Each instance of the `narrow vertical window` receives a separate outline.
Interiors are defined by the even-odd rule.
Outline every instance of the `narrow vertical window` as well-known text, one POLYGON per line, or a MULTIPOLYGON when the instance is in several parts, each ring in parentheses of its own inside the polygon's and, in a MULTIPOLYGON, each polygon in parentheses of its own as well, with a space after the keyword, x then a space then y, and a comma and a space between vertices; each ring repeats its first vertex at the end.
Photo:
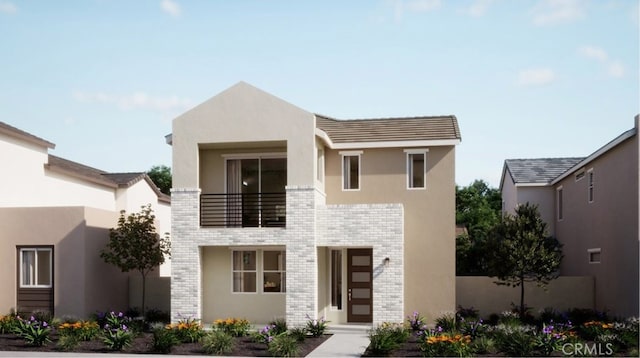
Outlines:
POLYGON ((407 153, 407 188, 412 189, 422 189, 426 188, 426 154, 428 151, 428 149, 409 149, 404 151, 407 153))
POLYGON ((360 190, 360 172, 361 168, 360 162, 361 152, 341 152, 342 158, 343 190, 360 190))
POLYGON ((286 251, 263 251, 263 293, 273 292, 282 293, 286 292, 286 251))
POLYGON ((324 181, 324 173, 325 169, 324 162, 324 150, 319 148, 317 151, 317 179, 320 183, 324 181))
POLYGON ((232 251, 233 279, 233 292, 240 293, 248 292, 255 293, 256 291, 256 251, 232 251))
POLYGON ((557 217, 558 221, 562 220, 563 218, 563 189, 564 188, 560 187, 557 190, 557 217))
POLYGON ((331 306, 339 310, 342 309, 342 250, 331 250, 331 306))
POLYGON ((588 172, 588 202, 590 203, 594 201, 594 176, 593 169, 590 169, 588 172))
POLYGON ((20 264, 20 287, 51 287, 52 283, 52 250, 49 248, 36 248, 30 249, 20 249, 20 264))

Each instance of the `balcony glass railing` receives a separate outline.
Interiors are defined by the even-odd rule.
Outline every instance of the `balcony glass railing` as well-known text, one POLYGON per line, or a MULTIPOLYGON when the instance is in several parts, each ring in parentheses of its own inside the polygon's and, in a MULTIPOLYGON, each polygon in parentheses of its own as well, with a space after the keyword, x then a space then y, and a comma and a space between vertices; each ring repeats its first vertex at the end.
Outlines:
POLYGON ((239 194, 201 194, 200 201, 200 226, 205 227, 286 227, 286 193, 261 193, 239 194))

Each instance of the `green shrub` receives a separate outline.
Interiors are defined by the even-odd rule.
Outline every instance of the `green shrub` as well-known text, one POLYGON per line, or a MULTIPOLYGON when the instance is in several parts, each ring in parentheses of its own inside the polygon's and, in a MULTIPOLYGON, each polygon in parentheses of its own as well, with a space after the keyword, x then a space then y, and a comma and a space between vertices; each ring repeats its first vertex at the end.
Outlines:
POLYGON ((285 319, 276 319, 268 323, 272 326, 272 335, 279 335, 288 331, 288 327, 285 319))
POLYGON ((56 346, 65 351, 70 351, 76 348, 80 344, 80 340, 78 336, 74 335, 61 335, 58 340, 57 344, 58 345, 56 346))
POLYGON ((272 338, 268 345, 268 350, 271 355, 275 357, 292 357, 297 356, 299 350, 298 347, 298 342, 296 338, 286 333, 282 333, 272 338))
POLYGON ((299 342, 303 342, 306 338, 307 334, 307 329, 302 327, 297 327, 289 329, 289 334, 293 337, 299 342))
POLYGON ((181 318, 177 323, 168 325, 165 328, 173 330, 175 335, 181 342, 186 343, 193 343, 199 341, 205 334, 205 333, 198 319, 187 317, 189 318, 181 318))
POLYGON ((496 344, 494 339, 489 337, 479 337, 472 341, 471 345, 471 349, 473 353, 483 355, 495 355, 496 351, 496 344))
POLYGON ((327 327, 327 321, 322 317, 319 319, 312 319, 307 315, 306 329, 309 334, 313 337, 318 337, 324 334, 325 331, 327 327))
POLYGON ((202 341, 202 345, 204 350, 207 354, 220 355, 232 353, 235 341, 233 336, 225 331, 219 330, 215 330, 203 336, 202 341))
POLYGON ((248 335, 250 330, 251 325, 248 320, 244 319, 230 318, 224 319, 218 319, 214 321, 214 326, 215 328, 226 332, 235 337, 239 337, 248 335))
POLYGON ((6 315, 0 315, 0 334, 13 333, 18 324, 18 320, 16 315, 15 312, 11 312, 10 314, 6 315))
POLYGON ((519 325, 515 326, 511 325, 505 325, 501 324, 493 328, 493 336, 499 351, 509 356, 532 356, 535 349, 534 335, 535 333, 535 327, 524 325, 519 325))
POLYGON ((75 322, 71 321, 67 321, 58 325, 57 330, 61 337, 73 336, 79 340, 77 341, 89 341, 98 335, 100 329, 98 323, 94 321, 84 321, 80 320, 75 322))
POLYGON ((415 310, 411 316, 407 316, 407 322, 409 325, 412 331, 416 332, 424 329, 425 324, 424 317, 423 317, 416 311, 415 310))
POLYGON ((105 323, 102 330, 102 338, 103 342, 110 350, 119 351, 125 347, 130 345, 133 338, 133 334, 127 325, 131 322, 130 318, 120 311, 117 315, 113 310, 104 317, 105 323))
POLYGON ((452 332, 456 331, 457 325, 457 319, 456 314, 452 313, 446 313, 435 319, 437 320, 435 321, 436 327, 440 327, 444 332, 452 332))
POLYGON ((170 353, 172 348, 180 343, 180 340, 176 337, 175 333, 172 329, 168 329, 163 327, 158 327, 153 330, 152 351, 165 354, 170 353))
POLYGON ((33 315, 27 320, 18 317, 16 326, 14 328, 14 333, 25 340, 28 345, 39 347, 45 345, 51 341, 49 338, 51 331, 49 324, 45 321, 39 321, 33 315))
POLYGON ((369 345, 369 353, 376 356, 385 356, 397 348, 408 340, 410 333, 402 324, 385 323, 382 324, 372 329, 369 333, 370 344, 369 345))
POLYGON ((426 334, 421 340, 418 345, 424 356, 429 357, 447 356, 468 357, 472 355, 472 349, 470 345, 471 341, 471 337, 466 335, 447 333, 440 333, 432 332, 426 334))

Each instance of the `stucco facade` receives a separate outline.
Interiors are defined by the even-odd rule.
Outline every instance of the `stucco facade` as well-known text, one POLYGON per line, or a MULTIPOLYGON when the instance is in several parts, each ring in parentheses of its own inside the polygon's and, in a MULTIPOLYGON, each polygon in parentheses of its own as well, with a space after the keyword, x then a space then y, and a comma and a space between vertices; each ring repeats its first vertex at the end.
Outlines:
POLYGON ((175 119, 169 141, 173 148, 172 231, 172 319, 187 316, 202 318, 204 322, 227 317, 244 317, 255 323, 265 323, 276 318, 285 318, 290 325, 304 324, 308 317, 324 317, 335 323, 403 321, 406 314, 416 310, 432 316, 455 309, 454 175, 455 149, 460 137, 445 141, 424 140, 420 141, 360 143, 338 144, 331 141, 338 137, 319 129, 317 116, 245 83, 239 83, 175 119), (242 205, 242 218, 230 219, 229 213, 240 208, 239 197, 249 208, 247 198, 264 194, 246 191, 258 180, 258 188, 277 188, 266 179, 278 180, 283 201, 275 205, 278 221, 264 220, 274 212, 260 214, 258 221, 248 222, 252 214, 242 205), (407 189, 407 149, 426 153, 425 175, 426 187, 416 191, 407 189), (344 190, 343 156, 354 154, 353 175, 357 177, 356 188, 344 190), (283 258, 278 268, 268 268, 267 259, 279 251, 283 258), (212 208, 205 197, 223 201, 219 208, 212 208), (276 285, 270 277, 278 277, 283 280, 276 285), (262 169, 283 162, 277 169, 262 169), (225 221, 218 222, 215 215, 221 215, 225 221))
POLYGON ((638 159, 639 155, 638 136, 638 116, 636 116, 633 128, 623 133, 585 158, 575 158, 575 163, 543 183, 514 183, 505 163, 501 188, 505 212, 510 212, 518 205, 527 202, 539 204, 540 214, 550 228, 549 233, 557 238, 563 245, 563 259, 560 272, 564 276, 593 276, 595 286, 594 308, 619 316, 638 316, 639 288, 639 202, 638 159))
POLYGON ((170 232, 170 203, 168 197, 162 196, 143 173, 108 173, 51 155, 48 150, 55 148, 55 144, 0 122, 0 164, 5 170, 0 187, 0 239, 2 243, 0 250, 0 284, 4 288, 0 295, 0 311, 5 313, 12 309, 28 312, 33 309, 49 309, 57 316, 87 317, 99 310, 128 308, 128 276, 99 258, 99 251, 104 248, 109 238, 109 229, 116 226, 120 210, 137 213, 143 205, 151 204, 157 219, 156 229, 159 233, 170 232), (29 254, 37 258, 36 271, 29 267, 29 254), (31 292, 37 292, 37 299, 32 301, 31 292))

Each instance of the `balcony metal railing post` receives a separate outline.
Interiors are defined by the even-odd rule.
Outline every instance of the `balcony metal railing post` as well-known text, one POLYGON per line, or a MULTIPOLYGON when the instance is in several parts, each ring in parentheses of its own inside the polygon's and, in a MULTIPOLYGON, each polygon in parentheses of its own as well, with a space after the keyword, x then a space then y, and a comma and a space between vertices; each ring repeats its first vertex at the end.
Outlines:
POLYGON ((285 227, 286 223, 286 193, 261 193, 239 194, 201 194, 200 199, 200 225, 203 227, 285 227))

